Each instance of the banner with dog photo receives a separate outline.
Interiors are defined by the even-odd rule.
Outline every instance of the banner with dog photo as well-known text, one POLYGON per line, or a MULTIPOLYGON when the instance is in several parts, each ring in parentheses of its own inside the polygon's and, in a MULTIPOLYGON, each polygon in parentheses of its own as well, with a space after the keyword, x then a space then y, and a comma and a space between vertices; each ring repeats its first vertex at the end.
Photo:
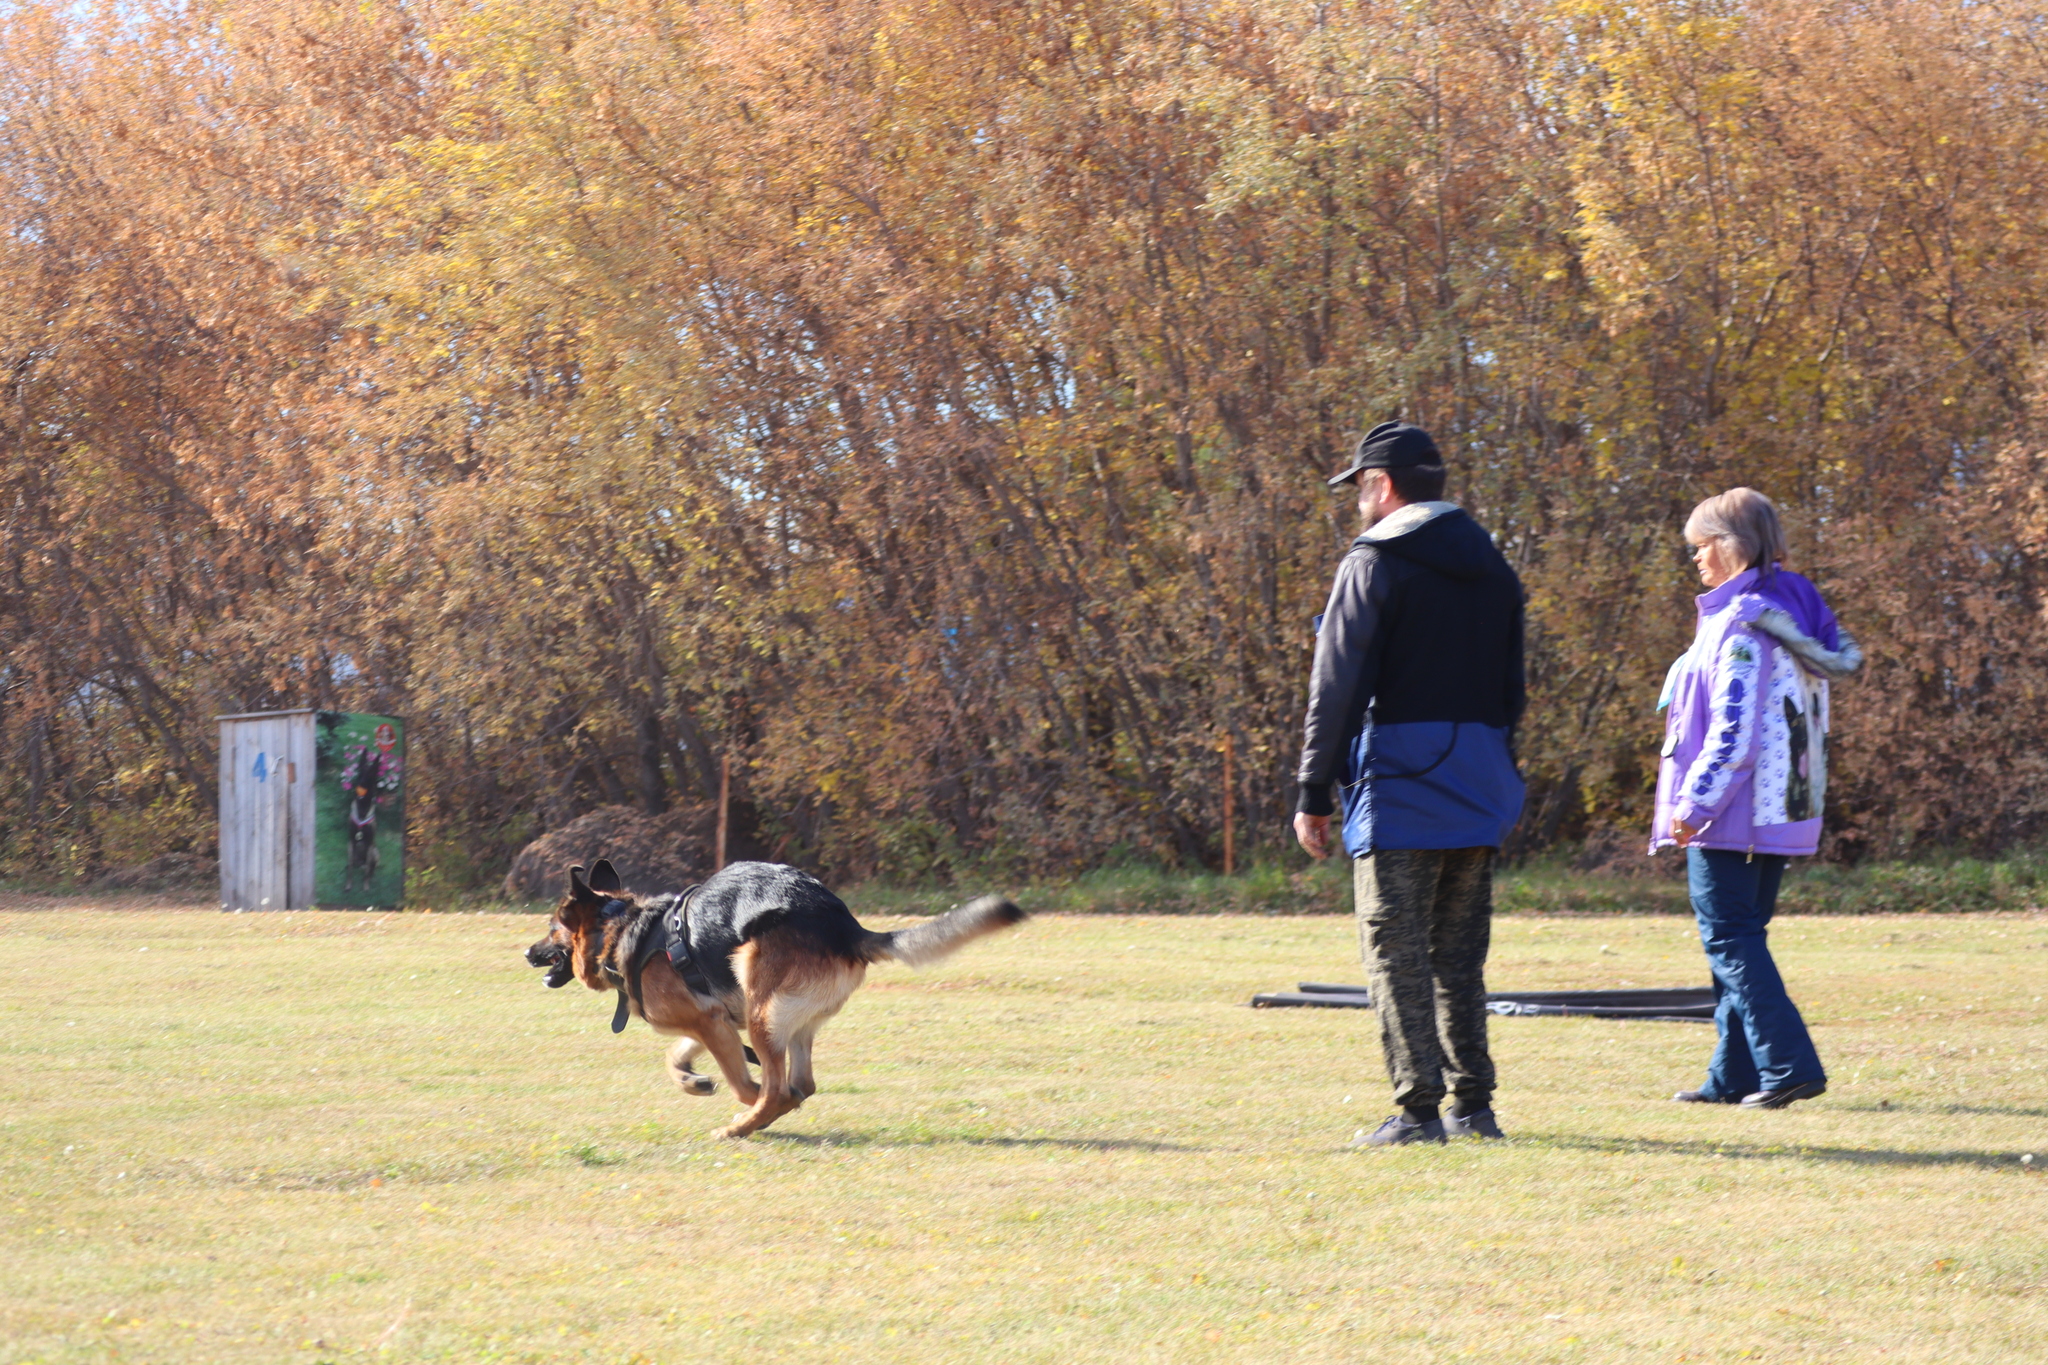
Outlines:
POLYGON ((404 723, 390 716, 322 711, 315 716, 315 904, 327 906, 399 906, 403 901, 404 801, 404 723))

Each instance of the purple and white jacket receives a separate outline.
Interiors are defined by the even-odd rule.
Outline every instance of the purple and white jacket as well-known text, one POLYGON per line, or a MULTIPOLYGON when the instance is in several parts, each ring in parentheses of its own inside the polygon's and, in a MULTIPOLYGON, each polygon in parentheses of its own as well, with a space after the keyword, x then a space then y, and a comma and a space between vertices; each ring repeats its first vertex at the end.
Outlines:
POLYGON ((1669 669, 1659 707, 1668 708, 1650 850, 1673 846, 1673 818, 1704 831, 1692 842, 1697 847, 1796 856, 1817 851, 1825 791, 1830 677, 1844 676, 1861 663, 1861 654, 1807 581, 1780 569, 1767 586, 1751 568, 1697 598, 1699 617, 1694 644, 1669 669))

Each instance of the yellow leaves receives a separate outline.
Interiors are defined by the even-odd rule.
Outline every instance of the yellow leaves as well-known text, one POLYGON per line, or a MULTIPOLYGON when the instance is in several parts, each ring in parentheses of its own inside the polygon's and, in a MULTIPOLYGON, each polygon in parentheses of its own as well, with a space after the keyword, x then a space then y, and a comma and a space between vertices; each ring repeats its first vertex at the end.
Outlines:
POLYGON ((1581 245, 1581 264, 1587 276, 1614 307, 1610 315, 1617 329, 1641 317, 1641 306, 1649 289, 1649 273, 1640 250, 1628 231, 1594 205, 1583 205, 1579 214, 1578 235, 1581 245))
MULTIPOLYGON (((193 118, 190 71, 95 67, 99 105, 54 104, 13 126, 71 177, 7 190, 59 236, 0 242, 0 326, 34 365, 23 391, 53 435, 22 458, 21 486, 60 485, 24 526, 39 605, 65 556, 108 563, 106 603, 48 609, 54 622, 162 633, 151 660, 195 716, 224 677, 292 690, 308 601, 384 688, 476 741, 478 768, 450 776, 447 803, 613 800, 598 770, 641 771, 631 702, 661 687, 715 742, 757 745, 761 808, 794 822, 838 804, 812 853, 858 862, 950 801, 1036 858, 1091 856, 1113 838, 1190 857, 1169 822, 1200 824, 1209 750, 1185 747, 1224 715, 1286 748, 1303 632, 1351 522, 1315 477, 1363 426, 1396 414, 1455 429, 1462 486, 1524 565, 1547 655, 1527 754, 1553 778, 1577 762, 1586 810, 1619 809, 1637 698, 1602 670, 1656 646, 1670 506, 1739 471, 1781 494, 1922 507, 1907 431, 1966 452, 1995 441, 2010 410, 1987 398, 2039 274, 2039 142, 1948 78, 1906 92, 1867 57, 1879 39, 1779 0, 1716 9, 1565 0, 1534 13, 1425 7, 1198 6, 692 5, 486 2, 428 16, 431 68, 358 36, 346 5, 320 21, 330 101, 246 69, 274 126, 193 118)), ((107 763, 113 798, 179 779, 151 738, 107 763)), ((1956 591, 1969 631, 2006 629, 1993 598, 1956 591)), ((237 41, 259 51, 266 7, 229 0, 237 41)), ((123 666, 81 648, 73 692, 123 666)))

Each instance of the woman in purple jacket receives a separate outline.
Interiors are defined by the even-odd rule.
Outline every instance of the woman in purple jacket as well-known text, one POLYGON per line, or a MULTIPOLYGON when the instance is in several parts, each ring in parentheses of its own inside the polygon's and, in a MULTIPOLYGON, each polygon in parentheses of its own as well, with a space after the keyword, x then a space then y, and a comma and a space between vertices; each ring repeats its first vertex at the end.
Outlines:
POLYGON ((1719 1042, 1701 1088, 1677 1093, 1677 1101, 1775 1108, 1825 1093, 1826 1075, 1799 1011, 1790 1000, 1765 939, 1787 859, 1817 852, 1825 787, 1829 679, 1853 671, 1862 658, 1810 582, 1779 567, 1786 554, 1783 530, 1771 501, 1753 489, 1737 488, 1700 503, 1684 529, 1706 592, 1699 596, 1696 639, 1668 672, 1660 707, 1669 707, 1650 849, 1686 848, 1690 897, 1713 975, 1719 1042))

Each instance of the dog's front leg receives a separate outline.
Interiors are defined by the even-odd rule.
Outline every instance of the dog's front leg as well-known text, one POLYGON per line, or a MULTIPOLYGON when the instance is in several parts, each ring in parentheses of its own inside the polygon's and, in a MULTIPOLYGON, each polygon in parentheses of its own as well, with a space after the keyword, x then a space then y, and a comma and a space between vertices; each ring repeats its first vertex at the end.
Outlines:
POLYGON ((706 1027, 703 1042, 719 1066, 738 1100, 751 1106, 758 1102, 761 1092, 748 1070, 738 1031, 721 1014, 706 1027))
POLYGON ((706 1049, 702 1041, 692 1036, 683 1036, 671 1046, 666 1058, 666 1065, 672 1078, 685 1093, 695 1096, 707 1096, 714 1093, 715 1085, 711 1077, 695 1072, 690 1063, 706 1049))

